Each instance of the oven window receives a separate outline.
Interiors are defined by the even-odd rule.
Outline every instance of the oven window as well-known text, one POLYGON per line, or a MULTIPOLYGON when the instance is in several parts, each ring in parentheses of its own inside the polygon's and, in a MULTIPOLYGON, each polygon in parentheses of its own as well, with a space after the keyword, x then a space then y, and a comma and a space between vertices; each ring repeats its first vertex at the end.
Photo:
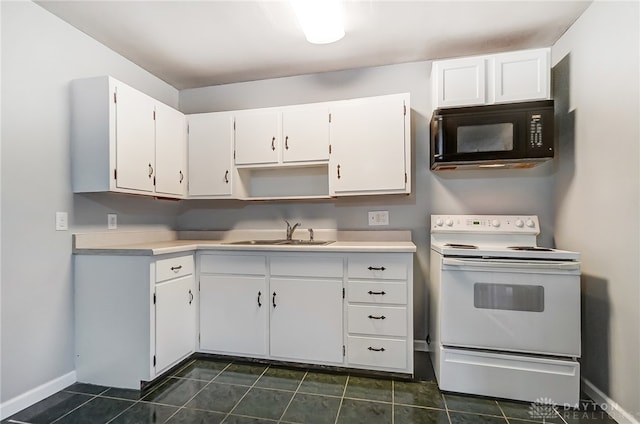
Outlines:
POLYGON ((500 123, 498 124, 490 124, 466 126, 459 126, 457 129, 457 153, 487 152, 508 151, 513 151, 513 123, 500 123))
POLYGON ((535 312, 544 312, 544 286, 499 284, 493 283, 474 283, 474 304, 475 308, 535 312))

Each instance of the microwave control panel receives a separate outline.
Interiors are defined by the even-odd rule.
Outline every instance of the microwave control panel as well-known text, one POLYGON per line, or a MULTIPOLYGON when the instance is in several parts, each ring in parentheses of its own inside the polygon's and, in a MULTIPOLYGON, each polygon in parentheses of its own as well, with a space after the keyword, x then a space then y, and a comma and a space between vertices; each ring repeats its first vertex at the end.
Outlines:
POLYGON ((542 131, 543 127, 542 116, 541 114, 531 114, 530 117, 530 135, 529 140, 530 144, 530 148, 537 149, 543 148, 543 140, 542 131))

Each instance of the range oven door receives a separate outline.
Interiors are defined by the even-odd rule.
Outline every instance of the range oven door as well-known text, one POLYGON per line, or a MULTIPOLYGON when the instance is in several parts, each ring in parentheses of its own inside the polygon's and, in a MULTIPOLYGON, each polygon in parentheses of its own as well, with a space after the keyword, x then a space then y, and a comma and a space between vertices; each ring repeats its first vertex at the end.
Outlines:
POLYGON ((473 348, 576 357, 580 357, 580 291, 579 262, 453 258, 444 257, 441 264, 441 343, 445 346, 473 348))

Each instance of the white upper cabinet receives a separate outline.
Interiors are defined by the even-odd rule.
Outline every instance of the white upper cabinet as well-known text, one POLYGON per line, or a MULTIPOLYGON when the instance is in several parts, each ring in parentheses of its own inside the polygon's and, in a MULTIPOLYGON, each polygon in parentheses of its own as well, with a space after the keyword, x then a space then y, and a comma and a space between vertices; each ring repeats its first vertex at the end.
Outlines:
POLYGON ((233 164, 233 114, 225 112, 188 115, 188 154, 189 176, 188 193, 190 197, 228 197, 232 194, 233 164))
POLYGON ((327 105, 316 106, 311 105, 307 106, 298 106, 285 109, 282 114, 283 142, 282 150, 284 163, 322 161, 327 161, 329 157, 329 113, 327 105))
POLYGON ((74 192, 95 192, 108 191, 176 197, 182 197, 184 193, 185 171, 186 128, 183 114, 128 86, 110 77, 105 76, 72 81, 72 102, 73 116, 71 128, 72 144, 72 183, 74 192))
POLYGON ((550 48, 543 48, 490 55, 451 59, 433 62, 432 73, 432 85, 434 108, 456 107, 537 100, 550 99, 550 48))
POLYGON ((263 164, 274 164, 278 163, 279 156, 280 136, 280 115, 277 111, 270 109, 266 110, 239 112, 235 115, 235 165, 263 164))
POLYGON ((461 106, 481 105, 485 103, 485 90, 486 86, 485 81, 485 59, 481 57, 467 58, 456 59, 434 62, 432 70, 433 86, 436 107, 461 106))
POLYGON ((163 104, 156 103, 156 125, 155 160, 156 193, 180 196, 186 195, 187 179, 187 173, 186 146, 187 140, 185 115, 178 111, 163 104))
POLYGON ((244 111, 236 112, 235 117, 235 164, 241 166, 277 165, 327 161, 328 157, 329 131, 328 106, 312 104, 244 111))
POLYGON ((353 195, 410 193, 410 107, 408 94, 398 94, 342 102, 331 107, 331 119, 330 130, 331 150, 329 168, 329 182, 331 195, 353 195))

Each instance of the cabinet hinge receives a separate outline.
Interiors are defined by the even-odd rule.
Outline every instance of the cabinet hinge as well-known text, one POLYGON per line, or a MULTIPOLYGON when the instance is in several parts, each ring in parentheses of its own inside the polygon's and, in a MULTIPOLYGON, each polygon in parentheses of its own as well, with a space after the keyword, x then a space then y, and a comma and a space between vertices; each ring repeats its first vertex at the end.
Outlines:
POLYGON ((153 185, 155 188, 156 184, 156 178, 154 175, 153 180, 153 185))
POLYGON ((405 185, 408 181, 408 176, 406 172, 405 175, 405 185))
POLYGON ((234 149, 233 154, 233 158, 235 161, 236 157, 236 152, 234 149))
POLYGON ((155 122, 156 118, 156 112, 154 109, 153 114, 153 119, 155 122))
POLYGON ((331 143, 329 146, 329 154, 331 154, 332 150, 331 143))
POLYGON ((154 354, 153 359, 153 365, 155 368, 156 364, 156 357, 154 354))
POLYGON ((191 134, 190 133, 190 126, 191 125, 187 124, 187 135, 191 134))
POLYGON ((332 115, 333 114, 329 113, 329 123, 333 122, 332 121, 332 115))
POLYGON ((154 292, 153 297, 153 303, 155 306, 156 302, 156 295, 154 292))
POLYGON ((114 179, 117 180, 117 169, 114 169, 114 179))
POLYGON ((236 128, 236 123, 234 118, 233 125, 233 129, 235 132, 236 128))
POLYGON ((407 113, 406 109, 406 105, 403 105, 403 115, 406 116, 406 111, 407 113))
POLYGON ((345 355, 346 357, 346 349, 344 344, 342 347, 343 358, 345 355))
POLYGON ((113 97, 113 102, 116 103, 117 103, 117 94, 114 90, 113 97))
POLYGON ((345 296, 345 288, 342 288, 342 297, 344 300, 345 296))

